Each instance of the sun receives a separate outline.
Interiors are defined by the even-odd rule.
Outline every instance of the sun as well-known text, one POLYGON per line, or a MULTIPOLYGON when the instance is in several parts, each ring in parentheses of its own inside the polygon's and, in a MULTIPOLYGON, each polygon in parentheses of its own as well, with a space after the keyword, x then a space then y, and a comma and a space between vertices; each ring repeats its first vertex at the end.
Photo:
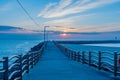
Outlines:
POLYGON ((67 34, 65 33, 61 34, 64 36, 67 36, 67 34))
POLYGON ((60 34, 60 36, 65 37, 68 35, 65 33, 62 34, 60 34))

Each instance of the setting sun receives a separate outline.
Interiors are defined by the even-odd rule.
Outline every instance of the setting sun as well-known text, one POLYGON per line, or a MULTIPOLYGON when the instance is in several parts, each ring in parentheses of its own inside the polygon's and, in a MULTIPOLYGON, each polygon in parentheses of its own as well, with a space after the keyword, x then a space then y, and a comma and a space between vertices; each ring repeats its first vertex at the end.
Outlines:
POLYGON ((59 35, 62 36, 64 37, 68 35, 65 33, 59 35))

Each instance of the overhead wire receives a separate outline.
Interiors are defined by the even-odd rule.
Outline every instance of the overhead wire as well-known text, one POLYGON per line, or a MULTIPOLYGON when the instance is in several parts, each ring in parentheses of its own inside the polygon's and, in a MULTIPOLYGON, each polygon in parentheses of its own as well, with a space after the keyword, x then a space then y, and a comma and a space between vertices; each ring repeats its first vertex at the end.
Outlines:
POLYGON ((29 13, 24 7, 20 1, 18 0, 16 0, 19 5, 23 10, 30 19, 35 25, 39 27, 39 25, 33 18, 29 13))

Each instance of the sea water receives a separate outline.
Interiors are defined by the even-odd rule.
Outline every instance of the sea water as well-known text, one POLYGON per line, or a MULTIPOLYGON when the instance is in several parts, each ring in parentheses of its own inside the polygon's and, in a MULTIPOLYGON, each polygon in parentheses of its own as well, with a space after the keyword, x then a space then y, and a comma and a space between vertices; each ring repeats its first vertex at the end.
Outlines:
POLYGON ((119 44, 117 43, 118 44, 114 43, 115 44, 111 43, 109 44, 62 44, 62 45, 67 47, 73 50, 80 51, 102 51, 115 52, 120 52, 120 42, 119 44))
POLYGON ((111 43, 107 44, 83 44, 86 45, 94 46, 98 46, 111 47, 120 47, 120 43, 111 43))
POLYGON ((0 59, 3 57, 8 57, 14 55, 23 54, 27 53, 30 49, 42 41, 43 38, 42 35, 38 34, 0 34, 0 59))
POLYGON ((14 55, 23 54, 27 53, 30 49, 39 43, 40 43, 40 40, 0 40, 0 58, 4 57, 8 57, 14 55))

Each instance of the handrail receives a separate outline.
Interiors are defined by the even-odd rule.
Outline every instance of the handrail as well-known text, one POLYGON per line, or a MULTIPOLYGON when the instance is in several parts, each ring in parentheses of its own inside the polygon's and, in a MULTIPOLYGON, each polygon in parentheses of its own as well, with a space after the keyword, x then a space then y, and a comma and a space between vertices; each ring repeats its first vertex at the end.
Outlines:
POLYGON ((25 69, 22 73, 22 76, 28 71, 26 70, 25 69))
POLYGON ((64 54, 68 57, 76 61, 76 59, 76 58, 80 60, 77 60, 78 61, 83 63, 84 65, 84 63, 89 65, 90 66, 94 66, 92 67, 97 66, 95 67, 99 69, 99 70, 103 69, 104 71, 104 68, 108 69, 111 73, 112 69, 111 68, 104 65, 104 64, 112 66, 113 70, 114 76, 119 76, 120 74, 120 72, 118 75, 118 61, 120 61, 120 59, 117 58, 120 57, 120 52, 116 52, 102 51, 81 51, 80 55, 81 53, 81 59, 76 57, 76 56, 77 55, 72 52, 75 51, 73 52, 77 53, 77 51, 72 50, 62 45, 61 44, 54 41, 54 44, 62 51, 63 51, 64 54), (107 61, 103 61, 103 60, 107 59, 109 59, 107 61), (87 56, 85 52, 87 52, 88 55, 87 56), (110 55, 112 56, 107 56, 110 55), (111 62, 113 63, 110 63, 111 62))
POLYGON ((21 64, 19 63, 14 63, 11 65, 9 65, 11 66, 7 69, 10 70, 15 66, 19 66, 21 64))
POLYGON ((114 65, 114 64, 104 61, 100 62, 103 64, 101 65, 109 65, 113 67, 114 65))
POLYGON ((98 51, 90 51, 88 52, 94 53, 98 53, 98 51))
POLYGON ((117 54, 120 55, 120 52, 117 54))
POLYGON ((0 60, 0 63, 4 62, 6 60, 0 60))
POLYGON ((105 51, 103 51, 101 52, 106 54, 109 53, 109 54, 114 55, 113 52, 105 51))
POLYGON ((25 59, 21 62, 23 63, 29 59, 25 59))
POLYGON ((106 56, 102 56, 101 58, 110 59, 108 60, 114 61, 114 59, 110 57, 106 56))
POLYGON ((3 73, 7 70, 0 70, 0 73, 3 73))
POLYGON ((99 56, 93 55, 90 57, 99 58, 97 57, 99 56))
POLYGON ((114 69, 113 71, 111 68, 104 66, 101 67, 104 69, 106 69, 113 73, 114 73, 114 69))
POLYGON ((20 80, 21 78, 22 77, 18 77, 13 80, 20 80))
POLYGON ((17 73, 22 72, 19 70, 15 70, 15 72, 14 70, 12 74, 10 74, 9 79, 11 80, 11 79, 13 76, 14 75, 17 73))
POLYGON ((94 63, 91 63, 94 65, 98 67, 98 64, 94 63))
POLYGON ((9 61, 15 58, 17 58, 17 59, 21 57, 18 55, 14 55, 10 57, 9 60, 9 61))
POLYGON ((26 66, 27 68, 27 65, 23 65, 22 69, 23 71, 26 66))
MULTIPOLYGON (((37 46, 34 48, 31 48, 34 50, 26 53, 27 54, 21 55, 14 55, 10 57, 4 57, 1 61, 0 59, 0 63, 3 63, 3 69, 0 70, 0 73, 3 73, 2 80, 22 80, 22 76, 26 73, 30 73, 29 72, 30 67, 34 68, 33 67, 39 60, 41 55, 42 55, 45 45, 45 43, 40 43, 38 46, 38 48, 37 46), (37 52, 35 48, 37 47, 38 49, 39 47, 39 50, 37 49, 37 52), (11 60, 16 59, 13 61, 11 60)), ((0 79, 1 80, 1 76, 0 79)))
POLYGON ((97 62, 98 62, 98 59, 93 58, 92 61, 97 62))

